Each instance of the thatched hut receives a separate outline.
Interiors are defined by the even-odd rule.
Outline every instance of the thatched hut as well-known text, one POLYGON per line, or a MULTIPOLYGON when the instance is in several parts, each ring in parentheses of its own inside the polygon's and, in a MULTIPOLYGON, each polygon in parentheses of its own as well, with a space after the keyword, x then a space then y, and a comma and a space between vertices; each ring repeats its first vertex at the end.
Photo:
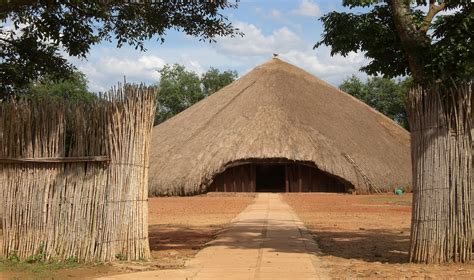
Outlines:
POLYGON ((409 188, 411 179, 410 144, 408 132, 391 120, 362 102, 295 66, 275 58, 257 67, 233 83, 158 126, 154 127, 150 163, 150 178, 149 183, 151 195, 186 195, 202 193, 208 191, 233 191, 340 192, 353 191, 360 193, 387 192, 396 187, 409 188))

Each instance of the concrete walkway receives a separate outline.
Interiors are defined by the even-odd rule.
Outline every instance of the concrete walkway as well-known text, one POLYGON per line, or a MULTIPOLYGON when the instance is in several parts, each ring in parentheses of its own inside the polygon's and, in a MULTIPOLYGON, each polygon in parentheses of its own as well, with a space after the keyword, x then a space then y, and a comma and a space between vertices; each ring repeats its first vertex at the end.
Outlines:
POLYGON ((195 257, 187 263, 185 269, 173 270, 149 271, 110 277, 106 279, 194 279, 198 280, 217 279, 285 279, 297 280, 304 279, 325 279, 329 278, 318 257, 319 251, 316 244, 307 230, 288 204, 284 202, 279 194, 264 193, 257 196, 254 203, 250 205, 234 219, 230 227, 221 234, 205 248, 200 251, 195 257))

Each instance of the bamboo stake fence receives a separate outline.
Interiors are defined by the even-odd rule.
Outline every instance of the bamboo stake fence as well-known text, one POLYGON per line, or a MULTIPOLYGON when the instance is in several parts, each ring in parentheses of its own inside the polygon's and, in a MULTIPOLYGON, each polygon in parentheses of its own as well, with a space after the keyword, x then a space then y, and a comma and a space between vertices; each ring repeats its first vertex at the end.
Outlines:
POLYGON ((443 94, 439 88, 432 90, 425 90, 420 87, 412 89, 409 95, 408 110, 411 132, 411 137, 413 176, 413 202, 411 236, 410 261, 428 263, 439 263, 452 261, 459 262, 466 262, 471 260, 472 249, 471 212, 472 165, 471 142, 471 103, 472 83, 459 87, 443 94))
POLYGON ((72 104, 45 99, 37 100, 4 102, 0 104, 0 190, 3 236, 0 246, 0 256, 6 257, 16 255, 22 260, 34 255, 47 259, 63 260, 72 258, 81 261, 145 260, 150 257, 147 226, 148 158, 155 105, 154 88, 126 85, 114 89, 91 103, 72 104))

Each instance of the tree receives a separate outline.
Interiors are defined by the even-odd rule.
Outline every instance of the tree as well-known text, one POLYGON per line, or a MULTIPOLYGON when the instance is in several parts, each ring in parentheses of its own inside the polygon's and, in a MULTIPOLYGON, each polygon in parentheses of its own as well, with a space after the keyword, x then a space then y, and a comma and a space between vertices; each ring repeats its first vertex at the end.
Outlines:
POLYGON ((195 72, 189 71, 183 66, 178 64, 171 65, 165 65, 159 72, 161 75, 161 79, 158 85, 159 88, 157 98, 157 112, 155 116, 155 125, 161 123, 182 111, 234 81, 238 76, 237 72, 228 70, 221 73, 218 69, 211 68, 200 77, 195 72))
POLYGON ((412 76, 415 86, 410 90, 407 110, 410 122, 412 145, 413 187, 414 191, 410 254, 410 261, 430 263, 453 261, 470 261, 472 253, 472 239, 470 206, 471 200, 472 157, 471 146, 472 141, 469 129, 471 125, 471 98, 472 84, 468 84, 474 76, 474 49, 471 42, 474 37, 474 5, 471 1, 451 0, 440 1, 430 0, 344 0, 343 4, 349 8, 364 7, 369 11, 365 13, 347 13, 331 12, 321 17, 324 27, 322 38, 314 47, 324 44, 331 46, 332 53, 345 55, 353 51, 363 51, 370 61, 362 70, 370 74, 382 74, 387 77, 412 76), (416 5, 428 5, 428 11, 424 14, 416 5), (447 13, 440 15, 442 11, 447 13))
POLYGON ((65 99, 75 101, 90 101, 95 99, 96 95, 88 91, 87 85, 88 81, 83 73, 78 71, 74 71, 67 79, 58 80, 47 77, 43 77, 37 82, 31 84, 27 91, 30 95, 38 97, 49 95, 59 99, 65 99))
POLYGON ((73 73, 74 67, 62 56, 61 51, 72 57, 84 58, 89 53, 90 47, 104 40, 117 43, 117 48, 127 44, 144 51, 144 42, 154 38, 163 43, 168 30, 175 29, 200 39, 212 41, 215 36, 232 36, 240 34, 220 11, 238 6, 225 0, 207 1, 145 1, 101 0, 83 1, 61 0, 57 1, 39 0, 25 0, 7 1, 1 0, 0 5, 0 19, 3 23, 0 27, 0 96, 24 91, 29 83, 47 75, 52 79, 64 78, 73 73))
POLYGON ((365 83, 355 76, 351 76, 350 78, 345 79, 339 88, 347 93, 348 93, 372 107, 393 120, 406 129, 408 129, 408 120, 405 108, 406 99, 408 94, 409 88, 412 82, 411 79, 397 80, 379 77, 373 77, 368 79, 365 83))
POLYGON ((203 86, 203 93, 207 96, 217 91, 237 79, 238 75, 236 71, 227 70, 221 73, 220 74, 219 70, 211 67, 201 78, 201 82, 203 86))
POLYGON ((411 75, 416 84, 429 85, 436 81, 459 81, 472 78, 474 74, 474 50, 471 46, 474 33, 474 5, 465 1, 448 0, 437 6, 434 0, 429 1, 429 10, 426 15, 414 6, 408 4, 415 2, 421 5, 426 4, 426 0, 409 1, 399 0, 343 0, 344 6, 354 8, 359 6, 372 8, 369 12, 361 14, 340 12, 331 12, 321 17, 324 27, 322 38, 315 46, 327 45, 331 47, 331 54, 341 54, 345 56, 354 51, 364 51, 370 62, 360 69, 372 75, 381 74, 390 78, 401 76, 411 75), (451 11, 451 14, 439 16, 434 20, 435 15, 442 11, 451 11))

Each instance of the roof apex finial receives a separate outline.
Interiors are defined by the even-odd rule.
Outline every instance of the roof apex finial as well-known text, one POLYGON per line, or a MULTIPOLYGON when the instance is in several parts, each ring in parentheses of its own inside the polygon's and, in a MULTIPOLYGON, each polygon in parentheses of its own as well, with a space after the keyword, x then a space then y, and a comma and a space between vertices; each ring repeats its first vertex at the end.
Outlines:
POLYGON ((273 53, 273 58, 275 58, 273 59, 278 58, 279 53, 278 55, 278 53, 273 53))

